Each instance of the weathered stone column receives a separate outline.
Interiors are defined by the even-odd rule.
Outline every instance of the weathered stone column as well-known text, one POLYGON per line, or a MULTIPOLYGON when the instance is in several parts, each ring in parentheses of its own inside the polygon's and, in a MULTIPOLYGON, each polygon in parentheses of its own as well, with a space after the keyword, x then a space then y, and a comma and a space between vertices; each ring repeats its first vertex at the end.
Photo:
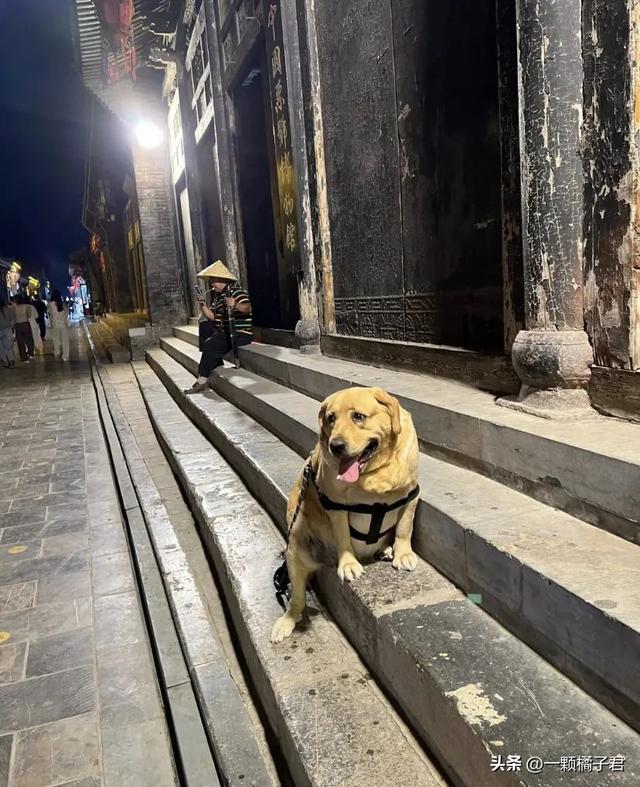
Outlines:
POLYGON ((518 401, 501 403, 547 417, 569 418, 589 407, 587 391, 593 354, 584 327, 583 300, 583 227, 584 205, 581 151, 583 80, 581 21, 581 0, 518 0, 519 97, 526 329, 517 335, 512 350, 513 365, 523 384, 518 401))
POLYGON ((318 311, 318 297, 316 287, 316 269, 308 163, 307 139, 304 118, 305 99, 302 86, 301 65, 297 5, 296 0, 281 0, 280 7, 282 30, 288 87, 289 115, 292 142, 293 164, 296 175, 296 189, 298 212, 298 233, 302 270, 298 277, 298 301, 300 305, 300 316, 295 331, 302 352, 312 353, 320 351, 320 319, 318 311))

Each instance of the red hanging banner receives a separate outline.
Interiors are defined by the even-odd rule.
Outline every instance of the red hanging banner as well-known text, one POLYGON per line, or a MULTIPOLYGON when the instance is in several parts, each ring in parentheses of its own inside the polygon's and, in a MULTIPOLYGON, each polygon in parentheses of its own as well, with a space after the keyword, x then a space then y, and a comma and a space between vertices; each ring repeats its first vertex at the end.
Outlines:
POLYGON ((95 0, 97 9, 105 31, 111 43, 115 48, 119 48, 130 39, 132 32, 132 27, 134 11, 133 0, 95 0))
POLYGON ((133 0, 95 0, 97 9, 109 47, 106 58, 105 70, 108 82, 116 82, 124 76, 129 76, 135 82, 136 68, 136 54, 133 30, 134 7, 133 0))

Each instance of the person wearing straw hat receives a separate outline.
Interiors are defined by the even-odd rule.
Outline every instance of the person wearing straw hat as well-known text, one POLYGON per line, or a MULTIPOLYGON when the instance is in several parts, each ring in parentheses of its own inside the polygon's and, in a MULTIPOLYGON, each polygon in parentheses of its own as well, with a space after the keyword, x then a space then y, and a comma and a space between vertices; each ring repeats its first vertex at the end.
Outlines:
POLYGON ((193 386, 184 392, 188 394, 201 393, 209 388, 208 378, 212 371, 223 364, 223 358, 232 349, 249 344, 252 340, 252 309, 250 300, 246 291, 238 286, 236 279, 222 261, 218 260, 200 272, 197 276, 211 282, 211 304, 207 306, 204 295, 199 294, 198 301, 201 310, 200 335, 200 342, 202 354, 198 370, 198 377, 193 386))

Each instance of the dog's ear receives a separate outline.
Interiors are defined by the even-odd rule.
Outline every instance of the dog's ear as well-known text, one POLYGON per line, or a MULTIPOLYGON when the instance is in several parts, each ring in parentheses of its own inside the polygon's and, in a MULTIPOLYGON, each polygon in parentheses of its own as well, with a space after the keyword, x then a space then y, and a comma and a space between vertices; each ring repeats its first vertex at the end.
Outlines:
POLYGON ((398 400, 382 389, 378 388, 373 388, 372 391, 374 397, 378 403, 386 407, 390 414, 392 430, 394 436, 398 436, 401 430, 400 411, 400 405, 398 400))
POLYGON ((319 435, 321 439, 325 438, 324 428, 324 424, 328 403, 328 399, 325 399, 322 403, 318 415, 318 419, 319 435))

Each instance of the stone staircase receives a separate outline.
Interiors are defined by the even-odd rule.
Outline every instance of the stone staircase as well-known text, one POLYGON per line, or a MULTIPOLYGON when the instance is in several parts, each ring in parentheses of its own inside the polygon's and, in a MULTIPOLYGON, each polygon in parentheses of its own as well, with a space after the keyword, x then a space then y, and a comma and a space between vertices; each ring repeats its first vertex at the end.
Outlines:
POLYGON ((130 360, 130 352, 116 337, 104 319, 99 322, 87 322, 86 327, 91 337, 92 342, 99 350, 100 354, 105 356, 112 363, 126 362, 130 360))
POLYGON ((126 362, 131 360, 131 342, 129 334, 129 328, 143 328, 148 321, 147 315, 142 313, 121 314, 109 313, 97 322, 87 322, 86 324, 94 344, 99 349, 100 355, 105 356, 112 363, 126 362))
POLYGON ((191 385, 199 357, 196 327, 185 325, 147 354, 148 365, 134 366, 154 426, 198 523, 261 701, 296 784, 392 784, 409 779, 412 784, 501 785, 634 785, 640 782, 640 427, 599 417, 580 424, 558 425, 497 407, 493 396, 449 381, 298 353, 292 349, 257 344, 241 350, 242 370, 224 368, 214 379, 215 392, 187 398, 181 391, 191 385), (279 610, 270 581, 284 544, 286 496, 316 438, 318 400, 348 385, 380 385, 396 395, 413 416, 421 442, 420 497, 413 545, 422 560, 413 574, 400 574, 385 563, 370 565, 357 583, 342 585, 331 567, 319 573, 307 623, 280 647, 269 644, 269 629, 279 610), (604 766, 596 778, 566 759, 584 757, 597 770, 598 757, 625 757, 624 772, 604 766), (551 764, 536 774, 537 757, 551 764))

